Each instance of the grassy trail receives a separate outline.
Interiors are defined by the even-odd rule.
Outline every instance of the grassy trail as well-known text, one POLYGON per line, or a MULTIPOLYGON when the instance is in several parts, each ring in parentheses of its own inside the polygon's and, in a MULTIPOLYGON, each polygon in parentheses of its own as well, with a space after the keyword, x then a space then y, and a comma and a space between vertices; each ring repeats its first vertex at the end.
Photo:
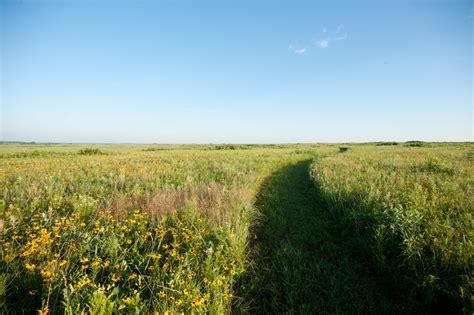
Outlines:
POLYGON ((357 247, 352 238, 345 234, 336 217, 328 209, 309 175, 310 160, 306 160, 287 166, 274 173, 263 185, 255 203, 261 216, 251 230, 252 239, 249 246, 249 272, 240 280, 238 292, 241 299, 235 309, 239 313, 366 313, 371 311, 386 312, 397 312, 387 297, 381 294, 380 286, 371 276, 363 259, 359 257, 357 247))

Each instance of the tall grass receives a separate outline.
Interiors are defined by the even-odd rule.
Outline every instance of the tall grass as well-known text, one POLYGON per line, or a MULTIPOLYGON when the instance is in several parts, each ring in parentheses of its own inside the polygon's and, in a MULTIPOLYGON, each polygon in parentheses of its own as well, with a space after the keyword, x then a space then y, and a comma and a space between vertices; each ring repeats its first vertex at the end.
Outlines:
MULTIPOLYGON (((143 151, 143 147, 130 146, 128 150, 112 151, 109 146, 78 151, 73 149, 61 148, 70 153, 44 154, 23 152, 20 159, 12 151, 1 160, 0 183, 0 196, 3 206, 0 212, 0 292, 1 312, 10 313, 15 311, 28 313, 39 310, 73 314, 84 312, 93 313, 128 312, 203 312, 222 313, 227 312, 232 302, 235 278, 242 272, 249 224, 253 213, 253 199, 262 179, 275 168, 295 159, 293 147, 275 149, 259 148, 252 150, 212 151, 176 146, 156 151, 143 151)), ((56 152, 54 146, 45 146, 44 150, 56 152)))
POLYGON ((330 206, 330 211, 336 214, 357 241, 360 249, 371 263, 374 274, 384 282, 384 287, 409 311, 472 311, 473 295, 473 260, 472 253, 474 236, 472 187, 474 172, 472 157, 472 148, 440 147, 422 149, 408 148, 377 149, 368 147, 359 147, 344 155, 336 155, 315 161, 311 173, 330 206))
POLYGON ((429 311, 434 309, 467 310, 472 300, 472 175, 472 144, 424 144, 420 146, 353 144, 341 155, 338 144, 316 145, 93 145, 81 153, 82 145, 0 145, 0 313, 47 311, 54 313, 179 313, 220 313, 259 310, 242 300, 259 297, 263 310, 297 312, 429 311), (383 296, 383 303, 373 302, 383 296), (310 171, 307 166, 315 158, 310 171))

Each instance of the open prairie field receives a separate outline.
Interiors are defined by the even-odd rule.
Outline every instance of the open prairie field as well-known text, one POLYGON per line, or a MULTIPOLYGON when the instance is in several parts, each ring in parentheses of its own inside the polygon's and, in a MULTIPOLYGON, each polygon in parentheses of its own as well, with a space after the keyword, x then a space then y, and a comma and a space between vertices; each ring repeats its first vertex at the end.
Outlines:
POLYGON ((473 305, 473 211, 474 147, 472 143, 409 143, 265 145, 135 145, 1 144, 0 150, 0 312, 30 314, 38 311, 56 314, 169 313, 398 313, 435 312, 470 313, 473 305))

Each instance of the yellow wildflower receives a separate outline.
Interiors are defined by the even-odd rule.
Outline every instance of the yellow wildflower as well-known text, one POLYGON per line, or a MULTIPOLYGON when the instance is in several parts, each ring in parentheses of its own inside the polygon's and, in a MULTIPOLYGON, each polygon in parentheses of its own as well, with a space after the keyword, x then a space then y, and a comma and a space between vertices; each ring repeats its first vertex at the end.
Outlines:
POLYGON ((36 268, 36 265, 35 264, 31 264, 27 263, 28 264, 25 264, 26 269, 28 270, 32 270, 36 268))
POLYGON ((99 266, 101 262, 100 260, 96 260, 92 262, 91 265, 93 267, 99 266))
POLYGON ((52 273, 48 270, 43 269, 43 270, 40 271, 40 275, 41 274, 43 278, 47 279, 51 277, 52 275, 52 273))
POLYGON ((112 281, 116 282, 120 280, 120 275, 116 273, 114 273, 111 278, 112 280, 112 281))
POLYGON ((88 262, 90 260, 86 257, 83 258, 82 259, 81 257, 80 262, 84 264, 88 262))
POLYGON ((48 306, 46 306, 40 310, 38 310, 38 315, 47 315, 49 313, 49 309, 48 306))
POLYGON ((153 254, 149 254, 148 256, 154 259, 159 259, 163 256, 161 254, 157 254, 151 253, 153 254))

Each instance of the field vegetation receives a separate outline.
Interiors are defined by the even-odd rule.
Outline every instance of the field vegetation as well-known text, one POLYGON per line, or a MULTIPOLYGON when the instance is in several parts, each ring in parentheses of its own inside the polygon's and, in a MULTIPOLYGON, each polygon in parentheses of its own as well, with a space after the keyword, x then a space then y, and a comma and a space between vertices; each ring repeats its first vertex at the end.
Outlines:
POLYGON ((64 313, 68 314, 155 313, 273 313, 277 312, 406 313, 444 310, 459 313, 472 311, 473 295, 473 193, 473 144, 411 143, 265 145, 120 145, 0 144, 0 313, 64 313))
POLYGON ((360 147, 346 154, 328 156, 314 161, 312 165, 311 174, 329 211, 340 226, 340 232, 354 241, 351 245, 357 256, 378 283, 380 292, 385 294, 379 299, 381 310, 413 313, 419 310, 448 313, 461 310, 473 303, 473 242, 474 238, 473 213, 473 186, 474 172, 472 147, 435 147, 413 151, 413 141, 408 147, 379 150, 368 147, 360 147))

